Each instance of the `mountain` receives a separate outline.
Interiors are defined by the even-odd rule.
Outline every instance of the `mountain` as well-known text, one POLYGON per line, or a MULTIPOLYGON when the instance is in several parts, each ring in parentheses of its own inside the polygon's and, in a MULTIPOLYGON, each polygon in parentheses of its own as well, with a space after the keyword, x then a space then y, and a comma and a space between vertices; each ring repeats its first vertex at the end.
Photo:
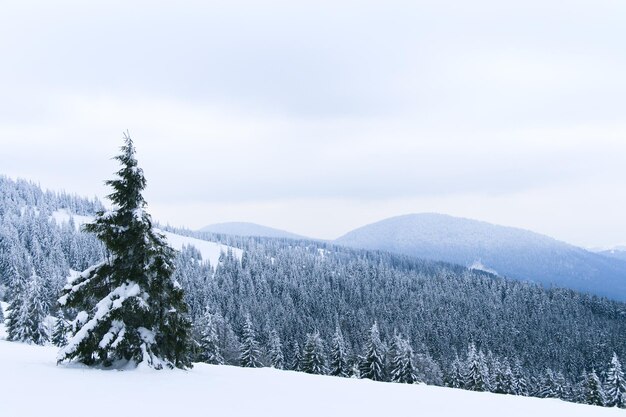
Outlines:
POLYGON ((411 214, 388 219, 359 228, 337 239, 334 243, 355 248, 381 250, 427 259, 447 261, 521 280, 533 281, 548 286, 563 287, 620 300, 626 300, 626 261, 605 256, 582 249, 540 234, 520 229, 495 225, 484 222, 438 214, 411 214))
POLYGON ((198 363, 189 371, 137 369, 118 372, 92 369, 79 365, 67 365, 55 366, 57 348, 50 346, 37 346, 0 340, 0 371, 3 376, 0 386, 2 393, 2 415, 27 417, 42 416, 60 417, 82 415, 87 409, 91 417, 125 416, 129 415, 157 417, 179 415, 182 408, 188 415, 247 416, 351 416, 370 417, 409 415, 456 417, 476 415, 491 417, 506 415, 511 417, 540 416, 598 417, 623 415, 623 410, 570 403, 554 399, 544 399, 469 391, 418 384, 396 384, 309 374, 266 368, 242 368, 231 366, 218 366, 198 363))
POLYGON ((293 233, 253 223, 245 222, 225 222, 227 223, 222 223, 206 226, 198 231, 220 234, 248 237, 253 236, 277 238, 302 239, 306 239, 305 237, 293 233))
POLYGON ((610 249, 600 250, 595 253, 597 253, 606 257, 623 260, 624 261, 626 261, 626 246, 617 246, 615 247, 610 249))

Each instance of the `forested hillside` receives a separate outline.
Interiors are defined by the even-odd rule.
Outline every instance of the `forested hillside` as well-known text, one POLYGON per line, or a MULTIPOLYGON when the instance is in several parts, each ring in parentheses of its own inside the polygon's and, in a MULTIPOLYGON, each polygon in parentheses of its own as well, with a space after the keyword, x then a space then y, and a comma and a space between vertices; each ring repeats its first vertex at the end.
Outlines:
POLYGON ((386 251, 420 258, 446 261, 470 267, 474 264, 479 268, 495 271, 499 274, 511 278, 539 283, 547 287, 553 286, 573 289, 626 302, 626 264, 625 260, 604 256, 527 230, 501 226, 474 220, 433 213, 425 213, 394 217, 361 227, 337 239, 335 243, 355 248, 386 251))

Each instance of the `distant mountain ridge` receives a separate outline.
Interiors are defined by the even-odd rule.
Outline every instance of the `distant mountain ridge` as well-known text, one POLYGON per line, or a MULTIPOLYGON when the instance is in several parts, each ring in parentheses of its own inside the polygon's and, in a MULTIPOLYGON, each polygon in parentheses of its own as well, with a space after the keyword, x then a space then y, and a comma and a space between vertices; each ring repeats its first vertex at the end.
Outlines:
POLYGON ((603 255, 603 256, 621 260, 626 261, 626 246, 620 245, 610 249, 594 250, 594 252, 603 255))
POLYGON ((480 265, 482 269, 493 270, 501 275, 516 279, 533 281, 548 286, 555 286, 568 288, 624 301, 626 297, 626 261, 585 250, 540 234, 521 229, 494 225, 489 223, 439 214, 429 213, 405 215, 391 218, 356 229, 333 241, 337 244, 361 249, 382 250, 412 256, 455 263, 467 266, 480 265))
POLYGON ((261 237, 300 239, 310 239, 303 236, 282 230, 253 223, 247 222, 227 222, 223 223, 215 224, 203 227, 198 231, 220 234, 248 237, 256 236, 261 237))

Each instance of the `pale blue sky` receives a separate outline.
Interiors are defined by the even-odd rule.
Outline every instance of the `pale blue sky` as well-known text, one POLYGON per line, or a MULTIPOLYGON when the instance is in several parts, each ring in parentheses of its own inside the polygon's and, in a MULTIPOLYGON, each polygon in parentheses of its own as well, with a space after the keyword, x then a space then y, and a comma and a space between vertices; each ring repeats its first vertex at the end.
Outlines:
POLYGON ((109 157, 116 153, 124 128, 134 136, 149 183, 147 198, 156 219, 193 228, 221 221, 252 221, 316 237, 333 238, 357 226, 389 216, 414 212, 435 211, 527 228, 587 247, 626 243, 626 51, 626 4, 622 1, 302 1, 52 2, 4 1, 0 7, 0 147, 0 172, 35 180, 48 187, 104 196, 103 182, 115 168, 109 157))

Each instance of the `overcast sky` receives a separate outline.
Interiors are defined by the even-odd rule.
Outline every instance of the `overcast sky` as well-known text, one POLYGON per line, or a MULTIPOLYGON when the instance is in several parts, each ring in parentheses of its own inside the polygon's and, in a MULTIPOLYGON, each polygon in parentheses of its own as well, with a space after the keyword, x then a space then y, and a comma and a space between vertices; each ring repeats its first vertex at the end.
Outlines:
POLYGON ((194 228, 223 221, 251 221, 314 237, 334 238, 358 226, 395 215, 423 212, 439 212, 530 229, 585 247, 607 246, 626 243, 626 4, 623 0, 427 1, 181 1, 171 2, 6 0, 0 4, 0 174, 33 180, 48 188, 101 197, 107 192, 102 183, 117 169, 113 160, 125 129, 130 129, 149 183, 146 194, 153 217, 162 222, 194 228))

